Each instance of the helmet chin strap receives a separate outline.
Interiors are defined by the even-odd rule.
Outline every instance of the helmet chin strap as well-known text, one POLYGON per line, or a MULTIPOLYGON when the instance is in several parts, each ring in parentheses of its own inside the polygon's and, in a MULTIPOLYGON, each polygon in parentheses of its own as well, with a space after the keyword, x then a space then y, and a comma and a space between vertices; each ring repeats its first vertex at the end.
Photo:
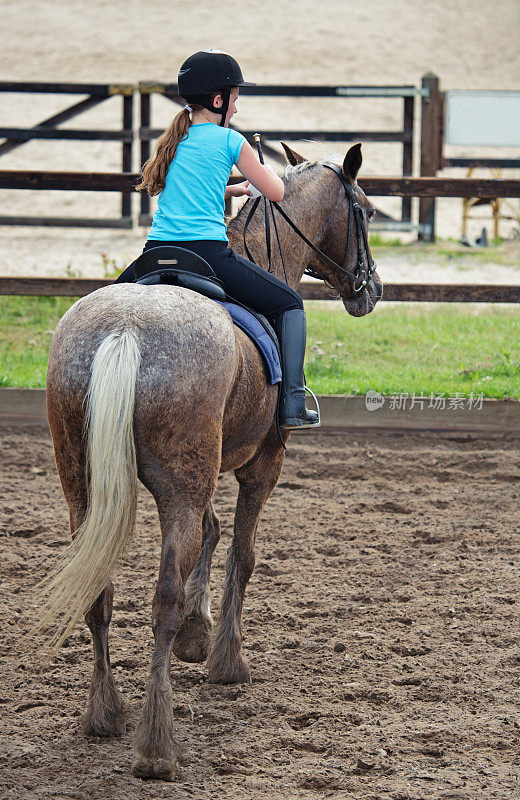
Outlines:
POLYGON ((233 87, 223 87, 219 92, 222 98, 223 104, 221 108, 214 107, 214 102, 210 94, 191 96, 183 98, 188 104, 198 104, 212 112, 221 116, 220 126, 225 126, 227 113, 229 108, 231 89, 233 87))
POLYGON ((225 126, 226 118, 229 107, 231 87, 226 87, 222 90, 221 94, 223 101, 222 109, 214 110, 221 113, 221 119, 220 126, 225 126))

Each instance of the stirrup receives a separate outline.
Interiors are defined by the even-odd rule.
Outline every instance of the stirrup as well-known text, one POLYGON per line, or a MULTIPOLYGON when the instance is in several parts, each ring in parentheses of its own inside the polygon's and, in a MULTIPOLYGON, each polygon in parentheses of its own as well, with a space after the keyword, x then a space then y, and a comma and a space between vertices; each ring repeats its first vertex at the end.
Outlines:
POLYGON ((314 401, 316 407, 316 411, 318 416, 318 421, 312 425, 304 426, 307 427, 311 427, 313 428, 321 426, 321 416, 319 404, 318 400, 316 396, 313 392, 308 386, 304 385, 305 391, 309 393, 312 397, 314 401))
POLYGON ((316 407, 317 421, 312 423, 296 421, 296 417, 294 422, 279 423, 282 430, 289 430, 293 431, 321 427, 321 422, 319 404, 317 398, 309 387, 304 386, 305 390, 310 393, 314 400, 316 407))

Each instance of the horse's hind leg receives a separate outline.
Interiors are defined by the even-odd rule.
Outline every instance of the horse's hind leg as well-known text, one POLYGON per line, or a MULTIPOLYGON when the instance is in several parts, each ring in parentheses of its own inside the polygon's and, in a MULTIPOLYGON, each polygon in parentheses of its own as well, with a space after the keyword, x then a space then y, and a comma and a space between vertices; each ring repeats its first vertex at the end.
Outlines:
POLYGON ((113 596, 113 585, 111 582, 100 595, 84 617, 92 635, 94 654, 94 667, 87 709, 82 721, 83 730, 87 735, 106 736, 115 736, 122 735, 125 731, 124 708, 122 696, 116 687, 111 670, 109 657, 108 630, 112 614, 113 596))
POLYGON ((173 651, 182 661, 199 663, 205 660, 209 651, 211 630, 213 622, 210 609, 211 599, 209 585, 211 562, 215 548, 220 538, 220 528, 219 521, 210 502, 205 512, 202 525, 203 536, 202 547, 198 561, 186 584, 185 591, 185 617, 176 635, 173 646, 173 651))
POLYGON ((200 549, 202 535, 201 524, 203 511, 198 516, 187 505, 177 501, 166 505, 160 499, 158 503, 162 532, 161 564, 152 607, 152 622, 155 644, 147 692, 135 734, 136 758, 132 769, 137 777, 171 779, 174 775, 177 755, 173 732, 173 697, 169 674, 173 641, 184 615, 184 591, 183 584, 193 567, 200 549))
MULTIPOLYGON (((125 731, 125 714, 123 697, 116 686, 110 666, 108 635, 112 613, 114 588, 111 582, 100 595, 84 617, 91 632, 94 656, 94 664, 87 706, 82 722, 83 732, 87 735, 104 737, 121 736, 125 731)), ((73 514, 71 511, 71 523, 76 531, 86 513, 86 504, 80 519, 73 523, 73 514)))
POLYGON ((250 670, 241 653, 242 638, 241 617, 245 590, 254 568, 255 559, 254 548, 257 525, 263 507, 274 487, 280 474, 283 462, 283 450, 275 433, 255 459, 245 467, 234 472, 240 485, 236 508, 233 540, 228 552, 225 583, 220 615, 217 625, 213 645, 208 660, 209 680, 214 683, 236 683, 250 681, 250 670))
POLYGON ((220 443, 216 442, 214 451, 207 445, 183 457, 179 453, 167 472, 157 465, 158 458, 147 474, 143 471, 141 479, 154 496, 158 507, 162 536, 161 561, 152 610, 152 622, 155 644, 146 696, 135 734, 136 758, 133 765, 133 772, 137 777, 171 779, 174 775, 177 755, 173 732, 173 697, 169 674, 173 642, 184 617, 185 605, 184 584, 194 567, 200 552, 202 539, 202 519, 215 487, 219 467, 220 443), (189 472, 183 472, 181 466, 184 462, 189 468, 189 472))
MULTIPOLYGON (((83 730, 87 735, 108 736, 121 735, 125 730, 123 698, 115 685, 110 666, 108 644, 108 631, 112 613, 113 586, 111 583, 100 595, 85 617, 86 622, 92 633, 94 656, 94 666, 87 707, 82 723, 83 730)), ((86 514, 88 501, 85 474, 85 454, 82 433, 80 409, 74 419, 75 425, 65 432, 62 416, 54 412, 50 393, 48 393, 49 413, 49 422, 52 434, 57 467, 63 490, 69 509, 70 530, 73 538, 86 514)))

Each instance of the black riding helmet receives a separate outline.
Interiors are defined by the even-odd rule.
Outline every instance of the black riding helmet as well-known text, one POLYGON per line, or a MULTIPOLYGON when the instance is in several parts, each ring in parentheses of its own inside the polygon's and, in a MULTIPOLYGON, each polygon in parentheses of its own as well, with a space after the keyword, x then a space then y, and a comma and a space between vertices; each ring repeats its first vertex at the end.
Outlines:
POLYGON ((190 56, 181 66, 178 77, 178 87, 179 95, 188 102, 192 101, 214 112, 221 114, 221 126, 225 125, 225 119, 228 110, 231 88, 241 86, 255 86, 256 84, 244 81, 239 64, 231 55, 219 50, 209 50, 207 51, 200 51, 190 56), (214 91, 219 91, 223 98, 223 105, 221 109, 214 107, 212 97, 214 91))

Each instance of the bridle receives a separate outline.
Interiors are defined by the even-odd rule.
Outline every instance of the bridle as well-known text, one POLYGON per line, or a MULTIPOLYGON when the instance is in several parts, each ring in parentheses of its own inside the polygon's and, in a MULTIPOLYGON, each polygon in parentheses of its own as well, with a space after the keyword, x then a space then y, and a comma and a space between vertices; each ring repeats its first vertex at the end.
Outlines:
MULTIPOLYGON (((267 247, 269 272, 271 272, 271 241, 268 203, 273 222, 285 277, 287 281, 276 221, 273 208, 277 210, 282 217, 305 243, 325 261, 341 273, 353 280, 353 291, 357 294, 365 289, 376 268, 370 254, 365 226, 363 220, 363 212, 355 197, 354 191, 350 183, 343 174, 341 168, 335 164, 327 162, 322 162, 323 166, 335 173, 344 187, 349 206, 348 219, 347 240, 345 253, 341 264, 337 263, 311 242, 290 218, 277 202, 265 200, 266 243, 267 247), (352 219, 356 227, 357 257, 355 272, 348 271, 345 266, 347 262, 351 239, 352 219)), ((262 198, 258 197, 253 202, 244 226, 243 236, 245 250, 248 258, 255 263, 247 245, 246 238, 247 230, 262 198)), ((329 283, 329 279, 324 275, 313 268, 307 267, 304 273, 329 283)))

